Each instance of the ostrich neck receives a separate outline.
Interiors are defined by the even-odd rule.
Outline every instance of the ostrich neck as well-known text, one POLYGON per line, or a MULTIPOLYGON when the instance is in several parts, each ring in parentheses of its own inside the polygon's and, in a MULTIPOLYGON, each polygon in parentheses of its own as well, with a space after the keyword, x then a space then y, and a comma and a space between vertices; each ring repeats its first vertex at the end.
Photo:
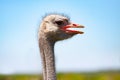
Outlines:
POLYGON ((55 65, 54 52, 54 46, 55 42, 49 39, 46 39, 48 38, 42 35, 42 37, 40 37, 39 42, 39 44, 41 55, 43 67, 43 74, 44 80, 56 80, 56 76, 55 65))

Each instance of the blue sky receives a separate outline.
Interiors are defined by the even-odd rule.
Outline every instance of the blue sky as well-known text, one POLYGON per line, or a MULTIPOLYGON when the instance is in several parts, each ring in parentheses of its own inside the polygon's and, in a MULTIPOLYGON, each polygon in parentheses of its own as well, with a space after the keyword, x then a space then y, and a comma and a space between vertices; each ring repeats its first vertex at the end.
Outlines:
POLYGON ((14 0, 1 0, 0 3, 0 73, 5 74, 18 73, 41 72, 41 64, 38 45, 37 38, 37 34, 39 26, 41 19, 44 14, 52 12, 63 13, 67 14, 71 18, 72 22, 82 24, 86 27, 82 30, 86 33, 82 35, 77 35, 74 37, 68 40, 57 42, 55 46, 56 64, 57 71, 92 71, 110 69, 120 69, 120 36, 119 38, 120 32, 120 25, 119 20, 120 22, 119 0, 65 0, 58 0, 60 1, 54 0, 49 1, 47 0, 18 0, 20 1, 14 0))

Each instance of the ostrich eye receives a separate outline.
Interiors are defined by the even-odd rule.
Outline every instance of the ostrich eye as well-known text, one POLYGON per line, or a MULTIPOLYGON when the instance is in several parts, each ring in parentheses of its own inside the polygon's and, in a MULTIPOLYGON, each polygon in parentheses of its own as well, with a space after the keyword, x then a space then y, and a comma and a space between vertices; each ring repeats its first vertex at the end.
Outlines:
POLYGON ((63 25, 65 23, 62 21, 56 21, 54 22, 58 25, 63 25))

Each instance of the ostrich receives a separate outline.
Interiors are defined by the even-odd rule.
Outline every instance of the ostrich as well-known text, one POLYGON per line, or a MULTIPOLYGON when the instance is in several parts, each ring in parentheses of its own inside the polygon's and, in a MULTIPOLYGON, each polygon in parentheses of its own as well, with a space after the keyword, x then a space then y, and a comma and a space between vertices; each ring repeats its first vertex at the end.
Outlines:
POLYGON ((56 76, 55 63, 54 52, 54 48, 55 42, 66 39, 71 38, 73 36, 77 34, 83 34, 83 32, 82 31, 72 30, 68 28, 83 28, 84 26, 77 24, 73 24, 75 23, 70 22, 70 20, 67 16, 60 14, 48 14, 48 15, 44 17, 40 25, 39 31, 38 33, 39 45, 41 56, 43 67, 43 79, 46 80, 56 80, 56 76))

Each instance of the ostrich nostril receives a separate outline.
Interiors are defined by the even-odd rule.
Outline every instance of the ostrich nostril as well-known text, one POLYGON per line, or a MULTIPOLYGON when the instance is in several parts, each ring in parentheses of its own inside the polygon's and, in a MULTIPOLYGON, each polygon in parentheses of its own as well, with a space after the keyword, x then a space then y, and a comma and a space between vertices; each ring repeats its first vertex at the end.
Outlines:
POLYGON ((75 24, 73 24, 73 26, 78 26, 75 24))

